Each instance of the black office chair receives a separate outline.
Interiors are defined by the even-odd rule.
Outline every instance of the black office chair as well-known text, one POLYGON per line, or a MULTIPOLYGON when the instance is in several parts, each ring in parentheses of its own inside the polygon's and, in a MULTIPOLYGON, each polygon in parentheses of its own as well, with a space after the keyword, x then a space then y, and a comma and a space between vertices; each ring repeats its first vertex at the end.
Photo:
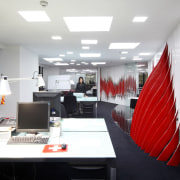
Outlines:
POLYGON ((93 96, 95 96, 96 98, 97 94, 97 89, 93 89, 93 96))
POLYGON ((86 118, 90 117, 94 117, 94 104, 90 102, 83 102, 82 105, 83 117, 88 117, 86 118))
POLYGON ((67 118, 67 113, 64 105, 62 103, 61 105, 61 118, 67 118))
POLYGON ((64 104, 63 102, 64 105, 68 116, 71 116, 75 113, 77 113, 77 103, 76 96, 64 96, 64 104))

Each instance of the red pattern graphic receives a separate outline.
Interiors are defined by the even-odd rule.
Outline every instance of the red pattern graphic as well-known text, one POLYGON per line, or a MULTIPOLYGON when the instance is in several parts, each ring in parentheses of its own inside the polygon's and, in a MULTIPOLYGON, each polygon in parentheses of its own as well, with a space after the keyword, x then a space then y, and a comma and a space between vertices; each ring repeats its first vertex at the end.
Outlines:
POLYGON ((134 112, 132 121, 130 134, 135 143, 143 149, 147 153, 151 156, 158 157, 158 160, 166 161, 172 156, 167 165, 177 166, 180 162, 180 146, 178 145, 179 141, 179 127, 176 128, 176 121, 177 117, 176 106, 176 101, 174 97, 173 82, 173 77, 171 77, 171 68, 170 59, 168 55, 168 45, 166 45, 162 55, 157 65, 154 67, 152 72, 148 78, 139 96, 134 112))
POLYGON ((3 106, 5 103, 5 96, 2 96, 1 103, 3 106))
POLYGON ((136 79, 134 77, 130 76, 129 77, 125 79, 121 79, 118 84, 113 83, 112 79, 110 78, 107 80, 103 80, 101 77, 100 84, 100 91, 102 95, 102 92, 103 90, 108 98, 110 95, 111 94, 114 98, 117 95, 121 95, 119 96, 124 97, 128 92, 132 92, 136 93, 136 79))

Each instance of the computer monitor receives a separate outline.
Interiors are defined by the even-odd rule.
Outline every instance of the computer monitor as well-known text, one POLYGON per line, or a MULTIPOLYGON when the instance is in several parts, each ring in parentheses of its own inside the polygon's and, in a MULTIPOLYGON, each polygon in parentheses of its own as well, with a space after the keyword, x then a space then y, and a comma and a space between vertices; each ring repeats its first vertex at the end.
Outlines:
POLYGON ((16 127, 16 131, 19 132, 37 133, 38 132, 48 132, 49 130, 49 126, 50 116, 49 112, 50 108, 50 104, 47 102, 28 102, 22 103, 24 102, 19 102, 17 105, 17 110, 16 127))
POLYGON ((50 116, 53 117, 61 117, 61 101, 60 103, 61 93, 59 92, 33 92, 33 100, 34 102, 39 101, 46 101, 50 102, 50 116))

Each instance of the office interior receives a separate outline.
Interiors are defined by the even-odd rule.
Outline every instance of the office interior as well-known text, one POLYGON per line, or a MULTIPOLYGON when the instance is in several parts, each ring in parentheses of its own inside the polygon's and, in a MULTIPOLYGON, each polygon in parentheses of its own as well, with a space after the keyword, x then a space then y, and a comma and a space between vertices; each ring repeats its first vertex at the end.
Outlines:
MULTIPOLYGON (((134 180, 153 179, 171 179, 175 180, 180 178, 180 168, 178 163, 174 166, 168 165, 168 161, 176 154, 176 161, 179 162, 179 136, 176 140, 176 144, 173 151, 165 162, 158 159, 159 155, 155 157, 144 151, 136 137, 131 134, 131 124, 133 117, 135 111, 140 113, 147 112, 151 115, 148 109, 149 105, 145 95, 141 95, 143 88, 151 75, 156 69, 167 46, 169 59, 170 74, 169 83, 172 82, 173 100, 175 103, 175 112, 173 118, 176 124, 175 129, 176 135, 178 135, 179 129, 180 85, 179 80, 180 74, 179 70, 180 66, 180 19, 179 10, 180 2, 177 0, 172 1, 168 0, 148 1, 137 0, 135 3, 129 0, 123 1, 114 0, 86 1, 81 0, 73 1, 61 0, 45 1, 35 0, 28 2, 21 0, 12 1, 8 0, 4 1, 0 0, 1 4, 0 9, 0 75, 7 76, 12 95, 5 96, 4 104, 0 104, 0 117, 17 118, 17 102, 33 102, 33 92, 46 92, 61 93, 61 96, 65 96, 69 92, 75 92, 79 77, 82 77, 87 86, 86 97, 96 97, 97 106, 93 106, 96 110, 92 117, 87 117, 77 114, 66 116, 68 120, 75 117, 74 121, 84 118, 94 119, 103 118, 107 127, 108 131, 116 157, 115 159, 116 175, 111 179, 130 179, 134 180), (23 11, 44 11, 49 18, 42 22, 37 20, 37 14, 35 20, 25 20, 22 16, 23 11), (71 29, 69 17, 78 17, 95 18, 89 22, 89 18, 80 23, 73 19, 76 24, 83 25, 81 30, 71 29), (37 75, 42 74, 45 85, 38 88, 37 75), (137 111, 136 106, 140 98, 144 109, 137 111), (89 31, 86 26, 96 20, 100 21, 96 24, 91 26, 89 31), (104 31, 101 23, 105 21, 109 23, 104 31), (108 20, 99 20, 98 17, 108 17, 108 20), (84 45, 82 40, 92 40, 84 45), (98 28, 100 23, 100 29, 93 30, 93 27, 98 28), (143 106, 143 101, 142 96, 147 105, 143 106), (140 20, 135 20, 134 17, 140 17, 140 20), (130 44, 135 47, 126 47, 130 44)), ((37 179, 42 177, 43 169, 50 170, 49 172, 56 179, 63 175, 57 170, 60 169, 74 173, 73 169, 68 169, 68 164, 57 163, 58 161, 46 166, 37 163, 36 167, 41 173, 37 179)), ((73 179, 88 179, 88 176, 93 179, 105 179, 109 178, 103 170, 99 168, 99 171, 82 171, 75 172, 80 176, 73 179), (90 176, 95 173, 95 178, 90 176)), ((146 91, 150 102, 158 90, 162 85, 163 79, 157 82, 158 74, 156 71, 156 76, 149 87, 149 91, 156 83, 157 91, 150 92, 152 96, 146 91)), ((18 170, 23 168, 24 162, 28 168, 24 170, 29 174, 34 174, 32 163, 26 161, 16 165, 18 170)), ((0 158, 1 165, 0 176, 5 178, 4 173, 3 165, 11 170, 12 166, 7 162, 0 158)), ((26 175, 19 171, 16 178, 23 179, 26 175)), ((166 130, 170 127, 170 123, 168 123, 166 130)), ((143 119, 136 114, 136 118, 143 119)), ((4 95, 0 95, 1 101, 4 95)), ((81 124, 75 124, 77 127, 81 124)), ((35 178, 30 176, 31 179, 35 178)))

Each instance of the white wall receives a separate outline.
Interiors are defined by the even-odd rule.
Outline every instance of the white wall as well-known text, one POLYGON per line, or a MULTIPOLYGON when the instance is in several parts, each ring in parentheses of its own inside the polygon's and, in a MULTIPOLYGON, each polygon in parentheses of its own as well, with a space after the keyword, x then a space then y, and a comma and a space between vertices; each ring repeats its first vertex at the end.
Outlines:
POLYGON ((32 79, 33 73, 35 71, 37 71, 35 74, 38 75, 38 56, 37 55, 32 53, 25 49, 26 48, 21 47, 20 50, 20 73, 19 77, 22 78, 29 78, 29 80, 21 80, 20 83, 20 97, 19 101, 22 102, 31 102, 33 99, 32 92, 37 91, 38 91, 37 82, 37 80, 32 79))
MULTIPOLYGON (((0 73, 4 73, 3 74, 8 76, 8 78, 20 77, 19 76, 19 69, 20 71, 19 62, 19 47, 11 46, 13 47, 7 47, 0 51, 0 73)), ((19 82, 9 82, 12 93, 11 95, 5 97, 5 105, 0 105, 0 117, 4 116, 7 117, 11 116, 15 116, 16 112, 16 106, 17 102, 19 99, 19 92, 20 88, 19 86, 19 82)), ((0 97, 1 99, 1 95, 0 97)))
MULTIPOLYGON (((28 78, 26 77, 32 78, 33 72, 38 70, 38 59, 37 55, 34 55, 27 50, 21 47, 15 46, 8 46, 6 47, 0 51, 0 73, 4 73, 3 74, 8 76, 9 79, 14 78, 28 78)), ((25 80, 21 81, 17 80, 19 81, 9 81, 10 86, 12 93, 11 95, 5 97, 5 105, 0 105, 0 118, 1 116, 10 117, 15 117, 16 115, 16 106, 18 101, 32 101, 32 93, 34 90, 37 91, 37 87, 35 85, 35 80, 25 80)))
MULTIPOLYGON (((180 79, 180 23, 169 37, 167 40, 168 45, 169 49, 169 53, 171 54, 172 66, 172 75, 174 78, 173 84, 175 93, 176 103, 177 110, 179 110, 180 111, 180 79)), ((159 57, 163 50, 165 46, 165 42, 164 44, 160 50, 155 56, 152 61, 156 62, 157 64, 156 59, 157 55, 159 57)), ((180 112, 178 115, 178 116, 180 120, 180 112)))
MULTIPOLYGON (((137 76, 138 78, 138 73, 137 73, 135 64, 130 64, 132 65, 122 65, 110 67, 106 67, 101 69, 101 78, 107 80, 110 78, 113 80, 113 83, 117 84, 122 77, 124 79, 130 75, 137 79, 136 83, 136 87, 138 87, 138 81, 137 76)), ((116 97, 112 97, 111 94, 108 98, 103 90, 101 97, 101 100, 107 102, 119 104, 129 106, 130 104, 130 98, 129 100, 128 96, 122 98, 117 96, 116 97)))

